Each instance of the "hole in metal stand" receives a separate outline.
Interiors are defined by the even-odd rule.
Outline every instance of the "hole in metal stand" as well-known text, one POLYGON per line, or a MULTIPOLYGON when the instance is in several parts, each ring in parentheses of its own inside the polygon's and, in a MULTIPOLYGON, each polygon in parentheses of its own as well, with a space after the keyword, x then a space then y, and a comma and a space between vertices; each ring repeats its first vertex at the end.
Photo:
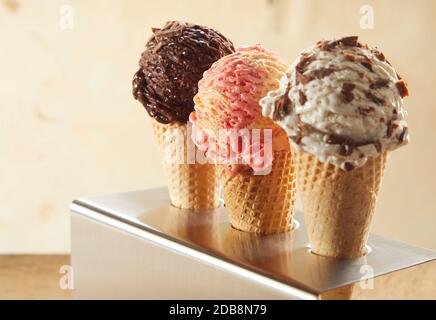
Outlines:
MULTIPOLYGON (((321 255, 316 253, 312 251, 310 243, 306 245, 306 249, 307 248, 309 253, 314 255, 327 258, 332 258, 330 257, 321 255)), ((370 245, 365 245, 365 254, 361 257, 359 257, 356 259, 361 258, 367 256, 373 251, 372 247, 368 246, 370 245)))
POLYGON ((194 213, 207 212, 212 212, 224 207, 225 207, 225 204, 223 199, 221 197, 218 202, 220 202, 219 203, 218 207, 214 208, 204 209, 193 209, 181 208, 176 206, 172 203, 170 201, 170 206, 178 210, 183 211, 194 213))

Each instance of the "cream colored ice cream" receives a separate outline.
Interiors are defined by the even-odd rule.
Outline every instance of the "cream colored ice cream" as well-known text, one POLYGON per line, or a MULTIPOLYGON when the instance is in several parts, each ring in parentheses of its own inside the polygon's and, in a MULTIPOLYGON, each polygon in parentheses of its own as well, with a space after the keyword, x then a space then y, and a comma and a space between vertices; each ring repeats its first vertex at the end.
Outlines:
POLYGON ((357 37, 347 37, 338 40, 322 41, 302 52, 282 79, 280 88, 271 92, 261 100, 263 115, 271 118, 286 130, 296 149, 313 155, 322 162, 332 164, 348 171, 362 166, 367 162, 369 157, 375 157, 386 151, 391 151, 407 143, 409 139, 407 123, 404 118, 406 112, 403 108, 403 98, 408 95, 406 84, 379 50, 359 43, 357 37))

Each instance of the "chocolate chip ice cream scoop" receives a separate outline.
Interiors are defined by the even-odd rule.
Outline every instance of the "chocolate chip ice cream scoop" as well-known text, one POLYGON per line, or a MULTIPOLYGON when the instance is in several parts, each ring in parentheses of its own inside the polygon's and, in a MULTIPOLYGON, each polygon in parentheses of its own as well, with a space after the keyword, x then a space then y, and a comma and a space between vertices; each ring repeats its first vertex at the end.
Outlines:
POLYGON ((133 96, 143 104, 150 116, 154 118, 159 122, 165 124, 173 122, 187 123, 189 115, 194 108, 193 98, 198 90, 198 82, 202 78, 203 72, 209 69, 213 63, 222 57, 235 52, 232 42, 215 30, 210 28, 185 22, 172 21, 166 23, 162 29, 153 28, 153 36, 149 39, 139 62, 140 68, 136 73, 133 80, 133 96))
POLYGON ((261 102, 264 115, 270 117, 286 130, 296 150, 302 150, 315 156, 322 162, 331 163, 347 171, 363 166, 370 157, 375 157, 385 151, 390 151, 408 143, 409 137, 402 99, 408 95, 407 86, 380 50, 358 42, 357 35, 328 41, 320 41, 315 45, 303 51, 282 79, 280 88, 269 93, 261 102))

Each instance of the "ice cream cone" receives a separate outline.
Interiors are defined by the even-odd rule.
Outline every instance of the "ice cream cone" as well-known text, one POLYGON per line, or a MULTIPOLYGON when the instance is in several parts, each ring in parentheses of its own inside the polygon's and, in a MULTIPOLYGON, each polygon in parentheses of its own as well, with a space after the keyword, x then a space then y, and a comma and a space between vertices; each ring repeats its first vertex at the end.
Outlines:
POLYGON ((163 124, 153 121, 154 136, 157 141, 164 156, 164 169, 168 182, 168 186, 171 202, 177 208, 199 210, 217 208, 220 204, 220 194, 215 165, 209 164, 201 164, 192 159, 196 163, 190 163, 187 155, 189 146, 188 145, 189 138, 187 124, 172 123, 168 124, 163 124), (183 150, 182 154, 183 158, 178 160, 176 155, 177 149, 177 143, 183 143, 183 148, 178 151, 183 150))
POLYGON ((186 151, 190 140, 187 124, 190 113, 195 109, 193 99, 198 90, 198 83, 204 72, 210 68, 212 64, 221 58, 234 52, 234 47, 231 41, 216 30, 208 27, 181 21, 169 21, 161 28, 156 27, 152 28, 152 35, 146 43, 139 62, 139 67, 134 75, 132 82, 132 89, 133 97, 143 105, 152 119, 156 138, 165 156, 164 165, 172 204, 176 207, 184 209, 211 209, 219 206, 219 195, 215 169, 213 165, 196 163, 195 149, 193 159, 172 159, 174 154, 181 145, 184 149, 182 156, 186 155, 186 151), (183 141, 175 141, 172 135, 167 134, 177 130, 183 141))
POLYGON ((341 258, 355 258, 364 255, 371 219, 373 215, 376 201, 387 159, 387 153, 383 152, 377 158, 370 158, 364 166, 347 172, 329 163, 321 163, 316 157, 304 152, 294 153, 297 176, 297 186, 300 193, 305 216, 305 220, 310 241, 312 252, 320 255, 341 258))
POLYGON ((216 162, 219 169, 219 179, 223 188, 225 204, 233 227, 238 230, 261 234, 268 234, 285 232, 291 229, 292 223, 295 189, 293 165, 288 138, 285 132, 270 119, 262 116, 259 100, 270 91, 279 87, 281 78, 286 70, 286 65, 276 56, 259 45, 238 48, 236 52, 215 62, 209 70, 205 72, 203 78, 199 83, 199 90, 195 98, 195 112, 191 113, 190 120, 194 128, 193 140, 201 150, 205 150, 208 157, 216 162), (266 175, 265 169, 272 167, 272 172, 266 175))
POLYGON ((220 181, 222 185, 225 204, 233 227, 239 230, 263 234, 268 234, 286 232, 292 228, 292 221, 294 213, 295 184, 294 169, 292 164, 293 158, 290 151, 275 151, 272 169, 269 175, 256 175, 240 172, 233 175, 226 170, 224 166, 219 166, 220 181))
POLYGON ((263 115, 270 118, 287 132, 296 153, 297 187, 301 194, 306 223, 313 252, 325 256, 343 258, 354 258, 364 255, 368 232, 388 153, 407 144, 409 140, 408 126, 405 117, 407 112, 403 107, 403 99, 409 95, 407 85, 379 49, 360 42, 356 35, 330 40, 322 40, 302 51, 282 78, 279 88, 270 92, 260 100, 263 115))

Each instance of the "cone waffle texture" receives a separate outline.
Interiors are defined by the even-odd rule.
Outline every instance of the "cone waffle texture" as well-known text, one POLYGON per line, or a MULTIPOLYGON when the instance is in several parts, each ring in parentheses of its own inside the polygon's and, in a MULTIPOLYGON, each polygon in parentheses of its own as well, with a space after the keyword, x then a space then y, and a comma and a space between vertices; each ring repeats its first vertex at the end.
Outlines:
POLYGON ((164 169, 168 182, 168 188, 172 204, 178 208, 198 210, 217 208, 220 203, 219 199, 220 195, 215 165, 209 164, 187 163, 188 138, 188 126, 185 124, 171 123, 166 125, 153 121, 153 126, 155 137, 159 144, 161 150, 164 155, 164 169), (177 157, 175 154, 177 151, 176 143, 183 143, 184 145, 181 161, 174 161, 177 157))
POLYGON ((233 176, 222 166, 219 167, 220 173, 220 180, 223 187, 223 195, 227 210, 233 227, 239 230, 263 234, 268 234, 285 232, 291 229, 294 210, 295 193, 296 189, 292 156, 290 151, 275 151, 272 169, 269 175, 254 175, 246 173, 238 173, 233 176))
POLYGON ((297 176, 297 186, 300 193, 312 252, 325 256, 341 258, 354 258, 362 256, 366 253, 365 247, 368 235, 370 224, 374 211, 376 201, 387 159, 387 152, 375 158, 370 158, 364 166, 348 172, 327 163, 322 163, 310 154, 302 152, 294 153, 297 176))

